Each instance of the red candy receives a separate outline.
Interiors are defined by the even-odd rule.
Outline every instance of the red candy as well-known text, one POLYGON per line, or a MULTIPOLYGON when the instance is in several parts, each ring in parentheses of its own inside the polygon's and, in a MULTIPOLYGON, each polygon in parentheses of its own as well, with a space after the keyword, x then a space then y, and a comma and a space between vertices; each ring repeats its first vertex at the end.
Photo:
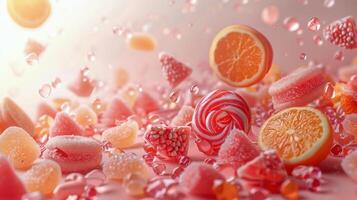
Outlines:
POLYGON ((79 126, 77 122, 74 121, 69 115, 64 112, 61 112, 57 113, 52 126, 50 130, 50 136, 55 137, 53 136, 64 135, 82 135, 83 133, 83 129, 79 126))
POLYGON ((146 115, 151 112, 159 110, 159 105, 158 105, 156 100, 147 93, 143 91, 139 92, 137 97, 133 106, 133 110, 134 110, 136 114, 142 115, 146 115))
POLYGON ((191 132, 191 128, 186 126, 177 127, 154 126, 149 128, 145 135, 145 140, 156 149, 157 156, 163 159, 168 160, 176 160, 183 155, 187 155, 189 136, 191 132))
POLYGON ((218 163, 221 164, 226 164, 230 165, 236 169, 258 156, 260 152, 259 151, 256 145, 255 145, 247 138, 246 134, 242 131, 236 130, 232 130, 231 132, 222 145, 219 151, 218 156, 218 163))
POLYGON ((207 141, 212 147, 212 154, 217 154, 220 147, 230 132, 235 128, 239 130, 243 130, 244 132, 248 133, 250 129, 251 116, 249 107, 245 101, 241 96, 236 93, 232 91, 222 90, 215 90, 204 97, 200 100, 196 106, 192 121, 192 127, 196 136, 202 140, 207 141))
POLYGON ((86 74, 88 70, 87 66, 80 71, 80 72, 76 80, 68 86, 68 89, 78 96, 82 97, 86 97, 90 96, 95 86, 95 81, 89 78, 86 74))
POLYGON ((224 180, 224 177, 216 170, 212 167, 206 164, 192 163, 194 164, 192 164, 186 168, 181 177, 180 181, 187 192, 194 195, 203 196, 213 196, 215 195, 213 190, 214 182, 217 180, 224 180))
POLYGON ((327 26, 323 31, 325 39, 332 43, 332 44, 348 49, 353 49, 357 47, 357 33, 356 24, 354 18, 351 16, 347 16, 332 23, 327 26))
POLYGON ((101 122, 107 126, 112 127, 116 125, 120 121, 126 120, 126 118, 133 114, 132 113, 132 112, 124 102, 118 98, 114 98, 107 109, 103 114, 101 120, 101 122))
POLYGON ((174 126, 185 126, 192 121, 192 117, 194 112, 194 109, 190 106, 188 106, 184 105, 173 119, 172 118, 171 124, 174 126))
POLYGON ((4 156, 0 155, 0 199, 14 200, 21 199, 21 196, 26 193, 25 189, 21 181, 17 176, 7 160, 4 156))
POLYGON ((51 116, 49 117, 55 118, 57 111, 53 108, 47 103, 46 102, 42 102, 38 104, 37 111, 37 118, 39 118, 44 115, 51 116))
POLYGON ((182 63, 177 60, 172 56, 166 53, 163 52, 159 54, 159 59, 162 66, 162 71, 165 78, 168 82, 171 87, 173 88, 177 86, 183 81, 192 73, 192 69, 187 66, 183 63, 182 63))

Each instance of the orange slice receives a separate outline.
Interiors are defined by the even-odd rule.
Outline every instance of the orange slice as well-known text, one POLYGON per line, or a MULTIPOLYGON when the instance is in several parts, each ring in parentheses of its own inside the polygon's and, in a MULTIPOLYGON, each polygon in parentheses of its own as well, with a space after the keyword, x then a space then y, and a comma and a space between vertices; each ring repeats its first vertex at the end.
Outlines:
POLYGON ((37 28, 43 24, 51 13, 51 6, 49 0, 7 0, 7 6, 8 12, 11 18, 19 25, 26 28, 37 28))
POLYGON ((265 122, 260 131, 258 142, 259 146, 264 150, 272 149, 276 150, 278 154, 285 162, 288 167, 291 167, 299 165, 315 165, 322 161, 329 153, 333 139, 331 127, 326 116, 319 110, 309 107, 292 107, 284 110, 274 115, 265 122))
POLYGON ((234 25, 225 28, 216 35, 212 43, 209 54, 210 64, 213 70, 221 80, 232 86, 239 87, 245 87, 253 85, 262 79, 269 70, 272 63, 272 58, 273 52, 270 44, 266 37, 256 30, 248 26, 242 25, 234 25))

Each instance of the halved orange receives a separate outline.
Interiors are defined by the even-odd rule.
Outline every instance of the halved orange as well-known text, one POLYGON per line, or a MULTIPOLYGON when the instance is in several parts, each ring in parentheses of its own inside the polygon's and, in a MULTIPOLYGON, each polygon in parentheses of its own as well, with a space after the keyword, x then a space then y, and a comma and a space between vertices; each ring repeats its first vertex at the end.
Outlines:
POLYGON ((333 137, 331 127, 327 118, 323 112, 311 107, 293 107, 284 110, 272 116, 265 122, 260 131, 258 138, 258 143, 262 150, 274 149, 285 162, 288 168, 300 165, 315 165, 325 159, 329 152, 332 145, 333 137))
POLYGON ((51 13, 51 6, 49 0, 7 0, 7 6, 8 12, 11 18, 19 25, 26 28, 37 28, 43 24, 51 13))
POLYGON ((232 25, 234 26, 229 26, 220 31, 215 37, 211 45, 209 56, 210 64, 213 70, 219 78, 228 84, 235 87, 245 87, 250 86, 260 81, 266 74, 269 70, 272 63, 273 52, 271 45, 265 36, 256 30, 246 25, 232 25))

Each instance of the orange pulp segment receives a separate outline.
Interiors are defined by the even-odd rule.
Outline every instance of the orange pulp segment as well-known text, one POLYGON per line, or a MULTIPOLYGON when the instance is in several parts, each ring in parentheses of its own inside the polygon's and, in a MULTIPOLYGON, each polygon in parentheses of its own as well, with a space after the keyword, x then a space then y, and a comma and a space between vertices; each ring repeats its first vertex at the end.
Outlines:
POLYGON ((278 154, 285 162, 287 166, 306 165, 313 165, 317 164, 327 156, 331 147, 333 139, 331 128, 327 118, 321 111, 310 107, 292 107, 284 110, 274 115, 265 122, 260 131, 258 139, 259 146, 264 150, 271 149, 276 150, 278 154))
POLYGON ((237 87, 245 87, 253 85, 262 79, 269 70, 272 63, 272 47, 266 37, 256 30, 248 26, 242 25, 232 25, 234 26, 229 26, 220 31, 215 37, 212 43, 209 54, 210 64, 213 70, 219 78, 228 84, 237 87))

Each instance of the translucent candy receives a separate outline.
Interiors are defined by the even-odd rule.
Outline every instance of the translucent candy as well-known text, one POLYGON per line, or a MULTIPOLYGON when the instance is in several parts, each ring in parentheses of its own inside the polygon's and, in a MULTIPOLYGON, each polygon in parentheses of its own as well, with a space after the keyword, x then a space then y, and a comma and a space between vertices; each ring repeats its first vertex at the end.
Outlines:
POLYGON ((182 175, 180 180, 182 185, 188 193, 201 196, 211 195, 215 194, 213 190, 212 189, 216 180, 224 180, 224 177, 216 170, 210 166, 205 164, 194 163, 190 165, 186 168, 186 169, 182 175))
POLYGON ((23 185, 21 181, 17 176, 15 172, 6 158, 0 154, 0 175, 1 173, 0 180, 0 199, 21 199, 21 196, 26 193, 25 187, 23 185))
POLYGON ((44 86, 43 84, 39 90, 39 93, 42 98, 48 98, 51 94, 52 89, 50 85, 48 84, 44 84, 44 86))
POLYGON ((215 195, 217 200, 238 200, 239 198, 239 193, 238 189, 236 185, 230 182, 224 181, 216 181, 213 188, 215 195))
POLYGON ((145 188, 147 183, 147 179, 142 177, 140 174, 136 173, 131 173, 124 177, 123 184, 125 188, 126 193, 132 196, 137 196, 135 197, 142 196, 143 196, 145 192, 145 188))
POLYGON ((54 193, 54 199, 66 199, 71 195, 75 195, 80 196, 84 193, 85 189, 86 183, 84 179, 78 179, 76 180, 70 181, 62 183, 56 187, 53 193, 54 193))
POLYGON ((320 35, 314 35, 313 38, 314 43, 319 46, 321 46, 323 43, 323 41, 320 35))
POLYGON ((55 162, 50 160, 41 160, 33 165, 25 174, 24 177, 24 184, 28 192, 40 192, 46 196, 50 195, 58 184, 60 183, 61 177, 62 175, 60 166, 55 162))
POLYGON ((341 164, 342 168, 347 175, 348 176, 353 180, 357 182, 357 150, 355 150, 349 154, 342 160, 341 164))
POLYGON ((283 24, 285 28, 291 32, 297 31, 299 29, 300 25, 296 18, 294 17, 288 17, 284 19, 283 24))
POLYGON ((132 49, 140 51, 153 51, 156 47, 156 43, 153 37, 147 34, 140 34, 136 33, 131 35, 130 36, 128 40, 129 47, 132 49))
POLYGON ((130 120, 123 123, 118 126, 110 128, 106 130, 102 133, 102 136, 103 140, 110 142, 114 148, 116 148, 120 149, 129 147, 133 145, 136 141, 137 136, 139 129, 138 123, 132 120, 130 120))
POLYGON ((82 105, 78 107, 75 112, 75 119, 77 122, 78 123, 84 127, 97 124, 97 116, 95 112, 89 107, 84 105, 82 105))
POLYGON ((100 186, 106 183, 106 177, 102 171, 103 170, 101 170, 96 169, 89 172, 85 175, 85 180, 86 178, 87 185, 94 186, 100 186))
POLYGON ((274 5, 270 5, 266 7, 262 10, 261 17, 263 21, 263 22, 269 25, 273 25, 278 21, 279 17, 279 8, 274 5))
POLYGON ((68 84, 68 89, 78 96, 82 97, 86 97, 90 96, 95 86, 94 80, 90 79, 87 75, 88 68, 86 67, 84 67, 79 73, 75 80, 69 86, 68 84))
POLYGON ((137 173, 141 174, 144 178, 148 178, 148 169, 146 165, 142 159, 141 159, 136 155, 132 153, 124 153, 120 154, 114 154, 107 159, 109 160, 105 160, 102 167, 103 167, 103 171, 107 178, 115 180, 122 181, 125 177, 127 175, 130 173, 137 173))
POLYGON ((293 181, 289 179, 286 179, 282 184, 280 188, 280 192, 282 196, 289 200, 297 200, 298 198, 298 194, 299 188, 298 184, 293 181))
POLYGON ((330 8, 334 6, 335 2, 335 0, 324 0, 324 3, 323 3, 325 7, 330 8))
POLYGON ((114 69, 113 74, 113 81, 116 88, 121 88, 127 84, 129 80, 129 74, 126 69, 121 67, 118 67, 114 69))
POLYGON ((310 19, 307 24, 308 29, 312 31, 317 31, 319 30, 321 26, 320 21, 317 17, 314 17, 310 19))
POLYGON ((50 134, 52 137, 60 135, 81 135, 83 134, 83 130, 76 121, 73 120, 67 113, 63 112, 58 112, 56 115, 56 116, 50 130, 50 134))
POLYGON ((40 155, 40 147, 35 141, 24 129, 17 127, 8 127, 0 136, 0 153, 8 157, 11 164, 17 169, 24 169, 29 168, 32 164, 40 155))
POLYGON ((335 60, 342 61, 344 60, 344 55, 342 51, 336 51, 333 57, 334 57, 335 60))
POLYGON ((301 180, 306 180, 310 178, 319 179, 321 179, 322 175, 322 174, 321 170, 318 167, 308 166, 301 165, 293 169, 292 173, 291 173, 293 177, 294 177, 301 180))

